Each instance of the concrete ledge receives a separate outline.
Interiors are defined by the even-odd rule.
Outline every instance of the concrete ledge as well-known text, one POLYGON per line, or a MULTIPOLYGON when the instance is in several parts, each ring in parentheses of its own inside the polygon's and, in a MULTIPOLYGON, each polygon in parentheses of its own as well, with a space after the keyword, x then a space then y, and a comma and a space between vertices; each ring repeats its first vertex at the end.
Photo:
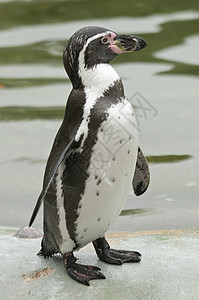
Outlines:
POLYGON ((76 255, 79 259, 79 263, 90 264, 95 265, 101 268, 102 272, 106 277, 106 280, 95 280, 90 282, 90 288, 77 283, 67 276, 63 263, 61 258, 45 259, 36 255, 40 248, 41 238, 37 239, 20 239, 13 236, 18 229, 10 228, 0 227, 0 267, 1 271, 0 284, 0 299, 49 299, 65 299, 69 300, 78 299, 87 299, 91 300, 96 299, 134 299, 138 300, 153 299, 194 299, 198 300, 199 294, 199 261, 198 257, 199 249, 199 230, 179 231, 160 231, 129 233, 109 233, 107 237, 110 243, 113 248, 135 250, 139 251, 142 255, 142 259, 141 263, 135 264, 131 263, 121 266, 109 265, 99 261, 91 244, 80 250, 76 255))

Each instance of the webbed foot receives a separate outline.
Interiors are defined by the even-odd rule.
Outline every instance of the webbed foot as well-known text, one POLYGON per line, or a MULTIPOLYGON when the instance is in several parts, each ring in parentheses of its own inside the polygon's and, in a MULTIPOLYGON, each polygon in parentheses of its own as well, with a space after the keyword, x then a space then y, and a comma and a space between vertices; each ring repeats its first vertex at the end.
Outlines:
POLYGON ((99 279, 103 279, 107 278, 100 272, 101 269, 95 266, 87 265, 89 266, 85 265, 77 264, 76 262, 77 258, 73 255, 73 252, 69 252, 63 256, 64 258, 64 264, 68 273, 70 277, 77 281, 81 283, 89 286, 90 285, 89 282, 90 280, 99 279))
POLYGON ((106 240, 104 236, 103 238, 98 238, 97 240, 93 241, 93 244, 96 252, 99 258, 103 261, 111 264, 115 264, 122 265, 123 263, 132 262, 140 262, 141 258, 141 254, 139 252, 133 251, 122 250, 110 249, 110 246, 106 240))

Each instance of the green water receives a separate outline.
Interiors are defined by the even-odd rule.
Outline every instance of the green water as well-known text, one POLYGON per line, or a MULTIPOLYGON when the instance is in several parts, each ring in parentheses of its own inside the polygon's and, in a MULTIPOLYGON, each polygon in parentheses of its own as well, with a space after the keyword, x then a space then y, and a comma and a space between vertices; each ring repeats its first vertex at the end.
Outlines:
MULTIPOLYGON (((198 80, 199 72, 199 1, 186 1, 171 0, 167 1, 116 1, 41 1, 0 1, 0 126, 1 130, 0 167, 0 225, 21 226, 27 224, 41 187, 45 164, 55 135, 63 118, 65 103, 71 87, 62 65, 62 53, 64 45, 73 32, 84 26, 91 25, 102 26, 120 33, 133 33, 141 36, 147 41, 148 47, 140 52, 118 56, 113 62, 114 67, 122 78, 127 96, 135 107, 139 122, 140 136, 140 144, 150 164, 151 176, 151 184, 146 194, 140 197, 129 195, 124 210, 112 228, 114 230, 134 230, 184 228, 198 228, 199 212, 199 142, 198 138, 199 120, 198 116, 199 104, 198 96, 199 88, 198 80)), ((34 223, 41 228, 41 214, 34 223)))

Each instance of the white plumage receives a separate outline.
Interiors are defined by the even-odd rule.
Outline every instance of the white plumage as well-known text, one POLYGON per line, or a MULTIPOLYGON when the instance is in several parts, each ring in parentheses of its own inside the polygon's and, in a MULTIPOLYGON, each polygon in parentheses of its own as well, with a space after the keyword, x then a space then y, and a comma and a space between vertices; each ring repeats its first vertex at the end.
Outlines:
POLYGON ((138 133, 135 115, 132 106, 125 97, 122 83, 117 73, 108 63, 120 53, 136 51, 146 47, 146 43, 142 38, 132 35, 119 35, 104 28, 92 26, 80 29, 71 37, 64 49, 63 58, 64 66, 74 88, 68 98, 65 116, 54 142, 47 164, 44 177, 43 189, 39 196, 29 224, 31 227, 43 200, 44 202, 44 234, 39 254, 47 257, 60 252, 64 259, 64 264, 69 275, 74 279, 88 286, 91 279, 101 279, 105 278, 98 267, 78 264, 72 252, 92 242, 98 256, 102 261, 113 264, 120 264, 128 262, 140 262, 140 252, 111 249, 104 236, 105 233, 120 213, 122 209, 133 184, 135 194, 140 195, 147 189, 149 181, 148 165, 138 144, 138 133))
POLYGON ((111 107, 108 112, 109 116, 106 121, 102 123, 97 135, 97 141, 93 149, 93 153, 91 157, 90 164, 88 171, 90 175, 87 180, 84 194, 80 202, 80 207, 78 211, 79 216, 76 222, 76 240, 82 247, 91 241, 103 236, 110 226, 119 215, 123 207, 128 195, 132 188, 132 183, 137 155, 138 143, 138 138, 136 125, 136 121, 133 110, 129 102, 125 99, 122 103, 117 104, 111 107), (114 131, 109 133, 112 127, 114 131))

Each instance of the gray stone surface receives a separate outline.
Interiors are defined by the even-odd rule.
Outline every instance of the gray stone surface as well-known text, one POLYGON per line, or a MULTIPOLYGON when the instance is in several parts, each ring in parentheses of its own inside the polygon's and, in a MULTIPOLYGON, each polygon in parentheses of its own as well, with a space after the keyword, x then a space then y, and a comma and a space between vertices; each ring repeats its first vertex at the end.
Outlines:
POLYGON ((96 265, 101 268, 107 280, 97 280, 91 281, 89 287, 77 283, 67 276, 64 266, 60 258, 52 259, 44 259, 36 255, 40 247, 41 239, 21 239, 13 236, 17 229, 7 228, 0 227, 0 268, 1 272, 0 281, 0 299, 4 300, 11 299, 42 299, 54 300, 65 299, 69 300, 74 299, 102 300, 107 299, 153 299, 187 299, 199 299, 199 230, 185 231, 163 231, 128 233, 109 233, 107 237, 111 245, 115 248, 136 250, 142 253, 142 259, 141 263, 135 264, 131 263, 120 266, 109 265, 99 261, 93 249, 92 245, 88 245, 76 253, 80 263, 96 265))

